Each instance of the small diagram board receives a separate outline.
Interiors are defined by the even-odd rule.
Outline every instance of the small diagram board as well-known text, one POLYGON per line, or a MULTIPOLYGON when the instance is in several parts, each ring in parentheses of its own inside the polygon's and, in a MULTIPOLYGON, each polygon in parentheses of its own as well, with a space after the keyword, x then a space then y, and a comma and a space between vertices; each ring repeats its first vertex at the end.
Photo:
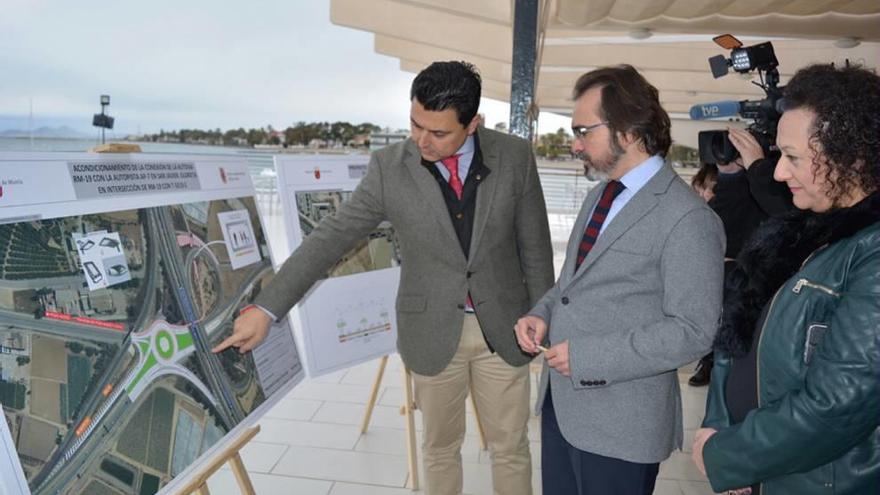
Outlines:
MULTIPOLYGON (((299 320, 306 367, 310 376, 317 376, 348 367, 396 352, 397 329, 395 303, 399 280, 400 252, 396 235, 390 223, 384 222, 339 260, 296 307, 293 313, 299 320)), ((320 156, 312 155, 275 156, 275 164, 288 236, 288 244, 294 251, 319 224, 324 217, 333 215, 350 196, 366 172, 369 155, 320 156)))
POLYGON ((118 233, 109 233, 105 231, 99 231, 86 234, 73 233, 73 242, 77 250, 89 289, 92 291, 131 280, 131 276, 125 255, 122 250, 122 243, 118 233))
POLYGON ((288 320, 273 326, 265 343, 246 355, 231 349, 215 355, 210 349, 231 334, 233 320, 275 276, 246 161, 234 157, 72 153, 0 153, 0 402, 3 414, 0 431, 0 489, 1 494, 134 494, 173 493, 208 459, 254 422, 305 376, 288 320))
POLYGON ((255 236, 249 213, 246 209, 218 213, 218 219, 222 227, 223 236, 228 250, 233 269, 238 269, 260 261, 261 257, 259 247, 256 242, 255 236))

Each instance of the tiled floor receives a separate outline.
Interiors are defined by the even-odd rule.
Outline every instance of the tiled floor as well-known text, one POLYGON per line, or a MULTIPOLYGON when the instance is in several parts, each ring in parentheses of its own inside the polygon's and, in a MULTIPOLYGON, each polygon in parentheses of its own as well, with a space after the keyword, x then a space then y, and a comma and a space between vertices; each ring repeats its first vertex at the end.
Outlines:
MULTIPOLYGON (((260 421, 261 433, 243 449, 242 457, 258 494, 331 495, 403 495, 418 493, 407 488, 407 466, 404 417, 398 413, 404 397, 400 359, 396 356, 391 356, 368 432, 360 436, 359 428, 378 363, 374 361, 346 370, 302 382, 260 421)), ((707 389, 690 387, 685 383, 689 370, 682 370, 680 377, 682 382, 685 436, 685 452, 677 452, 661 465, 655 495, 707 495, 712 493, 706 480, 691 463, 689 449, 692 437, 702 417, 707 389)), ((491 495, 491 477, 488 453, 480 449, 473 416, 468 414, 468 431, 462 453, 464 466, 464 493, 472 495, 491 495)), ((533 483, 536 495, 540 494, 540 439, 538 418, 533 418, 529 424, 533 462, 533 483)), ((225 468, 208 481, 212 494, 239 494, 232 472, 225 468)), ((420 419, 417 412, 416 423, 420 430, 420 419)))

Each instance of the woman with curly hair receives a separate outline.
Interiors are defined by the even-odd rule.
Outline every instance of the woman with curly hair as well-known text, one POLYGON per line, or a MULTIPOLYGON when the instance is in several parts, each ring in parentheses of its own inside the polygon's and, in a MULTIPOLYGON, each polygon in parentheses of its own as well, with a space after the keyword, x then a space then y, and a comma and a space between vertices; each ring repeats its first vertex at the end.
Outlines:
POLYGON ((814 65, 798 71, 785 88, 785 111, 779 123, 777 143, 782 153, 773 178, 789 185, 797 211, 764 222, 738 256, 738 266, 726 280, 723 318, 715 343, 715 361, 703 427, 694 435, 693 458, 716 492, 779 494, 880 494, 880 191, 880 77, 863 68, 814 65))

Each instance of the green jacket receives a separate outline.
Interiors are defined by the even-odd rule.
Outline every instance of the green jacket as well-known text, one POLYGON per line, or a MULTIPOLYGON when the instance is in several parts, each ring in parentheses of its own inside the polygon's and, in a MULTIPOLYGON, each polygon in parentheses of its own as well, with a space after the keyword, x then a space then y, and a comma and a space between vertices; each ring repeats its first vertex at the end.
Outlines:
POLYGON ((704 425, 719 430, 704 446, 703 456, 710 483, 716 492, 762 483, 762 495, 791 494, 880 494, 880 321, 880 223, 874 223, 852 235, 816 251, 774 295, 757 345, 757 384, 759 408, 750 412, 742 423, 731 426, 725 399, 725 384, 732 360, 716 353, 704 425))

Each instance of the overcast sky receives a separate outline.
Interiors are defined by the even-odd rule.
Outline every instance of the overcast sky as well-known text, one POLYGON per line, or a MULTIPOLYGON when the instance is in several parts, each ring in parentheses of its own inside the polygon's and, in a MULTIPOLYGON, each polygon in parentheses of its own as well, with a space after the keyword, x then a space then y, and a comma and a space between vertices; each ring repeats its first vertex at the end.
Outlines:
MULTIPOLYGON (((184 128, 285 127, 297 121, 329 121, 372 122, 384 127, 408 128, 408 93, 413 74, 401 71, 396 59, 374 53, 372 34, 334 25, 329 22, 329 0, 249 1, 206 0, 126 2, 87 0, 3 0, 0 21, 0 129, 25 128, 32 100, 36 127, 66 125, 88 132, 92 114, 99 112, 99 94, 111 94, 109 113, 116 118, 116 133, 143 132, 184 128)), ((508 120, 508 104, 485 99, 481 106, 489 125, 508 120)), ((569 123, 567 118, 542 117, 541 132, 549 132, 569 123)))

